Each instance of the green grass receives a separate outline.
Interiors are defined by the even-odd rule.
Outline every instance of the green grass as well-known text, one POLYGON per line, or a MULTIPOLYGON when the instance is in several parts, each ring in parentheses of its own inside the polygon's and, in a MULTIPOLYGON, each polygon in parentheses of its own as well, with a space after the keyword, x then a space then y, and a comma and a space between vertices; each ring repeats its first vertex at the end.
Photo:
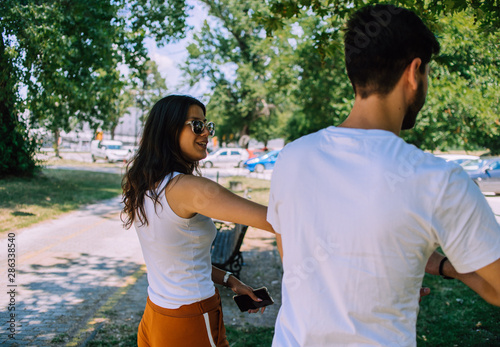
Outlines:
POLYGON ((121 194, 121 175, 86 171, 60 170, 44 169, 35 178, 19 178, 13 177, 0 180, 0 233, 15 230, 32 225, 39 222, 53 218, 61 214, 78 209, 83 205, 114 197, 121 194))
POLYGON ((228 189, 231 181, 238 181, 242 183, 242 190, 233 192, 237 194, 243 196, 246 189, 250 189, 249 190, 248 194, 252 201, 262 204, 266 206, 268 205, 270 182, 269 180, 264 180, 260 179, 237 176, 231 177, 219 178, 219 183, 228 189))
MULTIPOLYGON (((100 329, 93 340, 88 342, 87 346, 95 347, 116 346, 132 347, 136 346, 137 336, 137 327, 139 322, 136 324, 106 324, 100 329)), ((271 346, 274 330, 274 328, 244 327, 236 327, 226 326, 226 335, 231 347, 267 347, 271 346)))
POLYGON ((139 323, 138 321, 137 324, 107 324, 102 327, 98 332, 94 338, 86 344, 86 346, 95 347, 115 346, 128 347, 133 347, 137 346, 137 327, 139 323))
POLYGON ((417 324, 417 346, 500 346, 500 308, 487 303, 464 284, 455 280, 444 280, 437 276, 426 275, 424 279, 424 286, 431 288, 431 294, 423 298, 420 307, 420 311, 417 324))
POLYGON ((226 326, 226 333, 227 339, 231 347, 267 347, 271 346, 273 336, 274 332, 274 328, 260 327, 238 327, 226 326))
POLYGON ((82 167, 91 167, 110 168, 125 167, 125 163, 119 162, 109 163, 105 161, 101 160, 94 162, 87 162, 75 160, 51 157, 47 159, 40 162, 43 167, 50 166, 59 166, 82 167))

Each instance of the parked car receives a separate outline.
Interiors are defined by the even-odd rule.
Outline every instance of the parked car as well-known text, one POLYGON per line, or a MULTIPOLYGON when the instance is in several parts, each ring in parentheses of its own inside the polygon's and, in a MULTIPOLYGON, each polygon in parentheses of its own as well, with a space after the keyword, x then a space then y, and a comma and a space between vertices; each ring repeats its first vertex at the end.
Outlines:
POLYGON ((252 158, 246 161, 243 166, 251 172, 256 172, 260 173, 267 169, 272 169, 277 159, 280 150, 273 150, 263 155, 258 157, 252 158))
POLYGON ((249 155, 248 159, 261 156, 269 152, 271 150, 267 148, 255 148, 253 149, 247 149, 249 155))
POLYGON ((479 187, 481 191, 486 192, 493 192, 496 194, 500 194, 500 157, 493 157, 491 158, 482 158, 474 160, 470 160, 462 165, 464 169, 479 187))
POLYGON ((479 159, 479 156, 472 155, 452 154, 439 154, 434 156, 439 157, 440 157, 446 160, 447 161, 452 161, 458 164, 462 164, 466 162, 471 160, 475 160, 479 159))
POLYGON ((124 161, 128 160, 131 156, 131 150, 123 148, 123 145, 121 141, 109 140, 93 140, 90 145, 92 161, 94 162, 98 159, 103 159, 109 162, 113 162, 124 161))
POLYGON ((248 159, 249 155, 247 150, 242 148, 221 148, 212 153, 208 154, 206 158, 200 161, 200 166, 207 168, 211 168, 215 166, 222 166, 239 167, 248 159))

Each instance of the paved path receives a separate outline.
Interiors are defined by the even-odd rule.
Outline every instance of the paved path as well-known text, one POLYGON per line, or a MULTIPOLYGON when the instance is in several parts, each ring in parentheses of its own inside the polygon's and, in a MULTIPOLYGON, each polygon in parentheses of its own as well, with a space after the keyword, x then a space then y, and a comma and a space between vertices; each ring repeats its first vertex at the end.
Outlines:
POLYGON ((119 219, 120 202, 118 197, 99 204, 88 206, 80 211, 67 214, 56 220, 42 223, 34 227, 14 232, 9 235, 14 237, 15 250, 11 249, 15 255, 15 278, 5 271, 9 252, 8 245, 12 240, 4 234, 0 243, 0 289, 0 307, 5 308, 10 307, 11 311, 2 309, 0 316, 1 326, 0 345, 45 346, 63 344, 80 345, 92 332, 92 326, 99 322, 92 322, 99 310, 111 305, 120 293, 144 274, 142 255, 135 231, 122 229, 119 219))

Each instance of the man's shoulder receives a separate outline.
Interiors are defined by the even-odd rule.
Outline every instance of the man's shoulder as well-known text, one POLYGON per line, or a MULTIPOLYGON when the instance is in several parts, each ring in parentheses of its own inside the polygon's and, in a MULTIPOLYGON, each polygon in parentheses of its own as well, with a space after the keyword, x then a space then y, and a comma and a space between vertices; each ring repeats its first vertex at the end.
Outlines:
POLYGON ((282 153, 294 151, 298 151, 317 146, 325 132, 329 128, 325 128, 315 132, 304 135, 296 139, 289 143, 283 148, 282 153))

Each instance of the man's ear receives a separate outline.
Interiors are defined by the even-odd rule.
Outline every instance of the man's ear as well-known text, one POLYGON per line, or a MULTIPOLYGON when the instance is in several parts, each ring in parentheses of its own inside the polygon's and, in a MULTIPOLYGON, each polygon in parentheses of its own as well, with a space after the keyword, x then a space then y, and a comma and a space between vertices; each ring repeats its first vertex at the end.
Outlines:
POLYGON ((418 89, 420 71, 420 67, 423 61, 419 58, 414 58, 410 64, 407 68, 407 82, 411 89, 416 90, 418 89))

